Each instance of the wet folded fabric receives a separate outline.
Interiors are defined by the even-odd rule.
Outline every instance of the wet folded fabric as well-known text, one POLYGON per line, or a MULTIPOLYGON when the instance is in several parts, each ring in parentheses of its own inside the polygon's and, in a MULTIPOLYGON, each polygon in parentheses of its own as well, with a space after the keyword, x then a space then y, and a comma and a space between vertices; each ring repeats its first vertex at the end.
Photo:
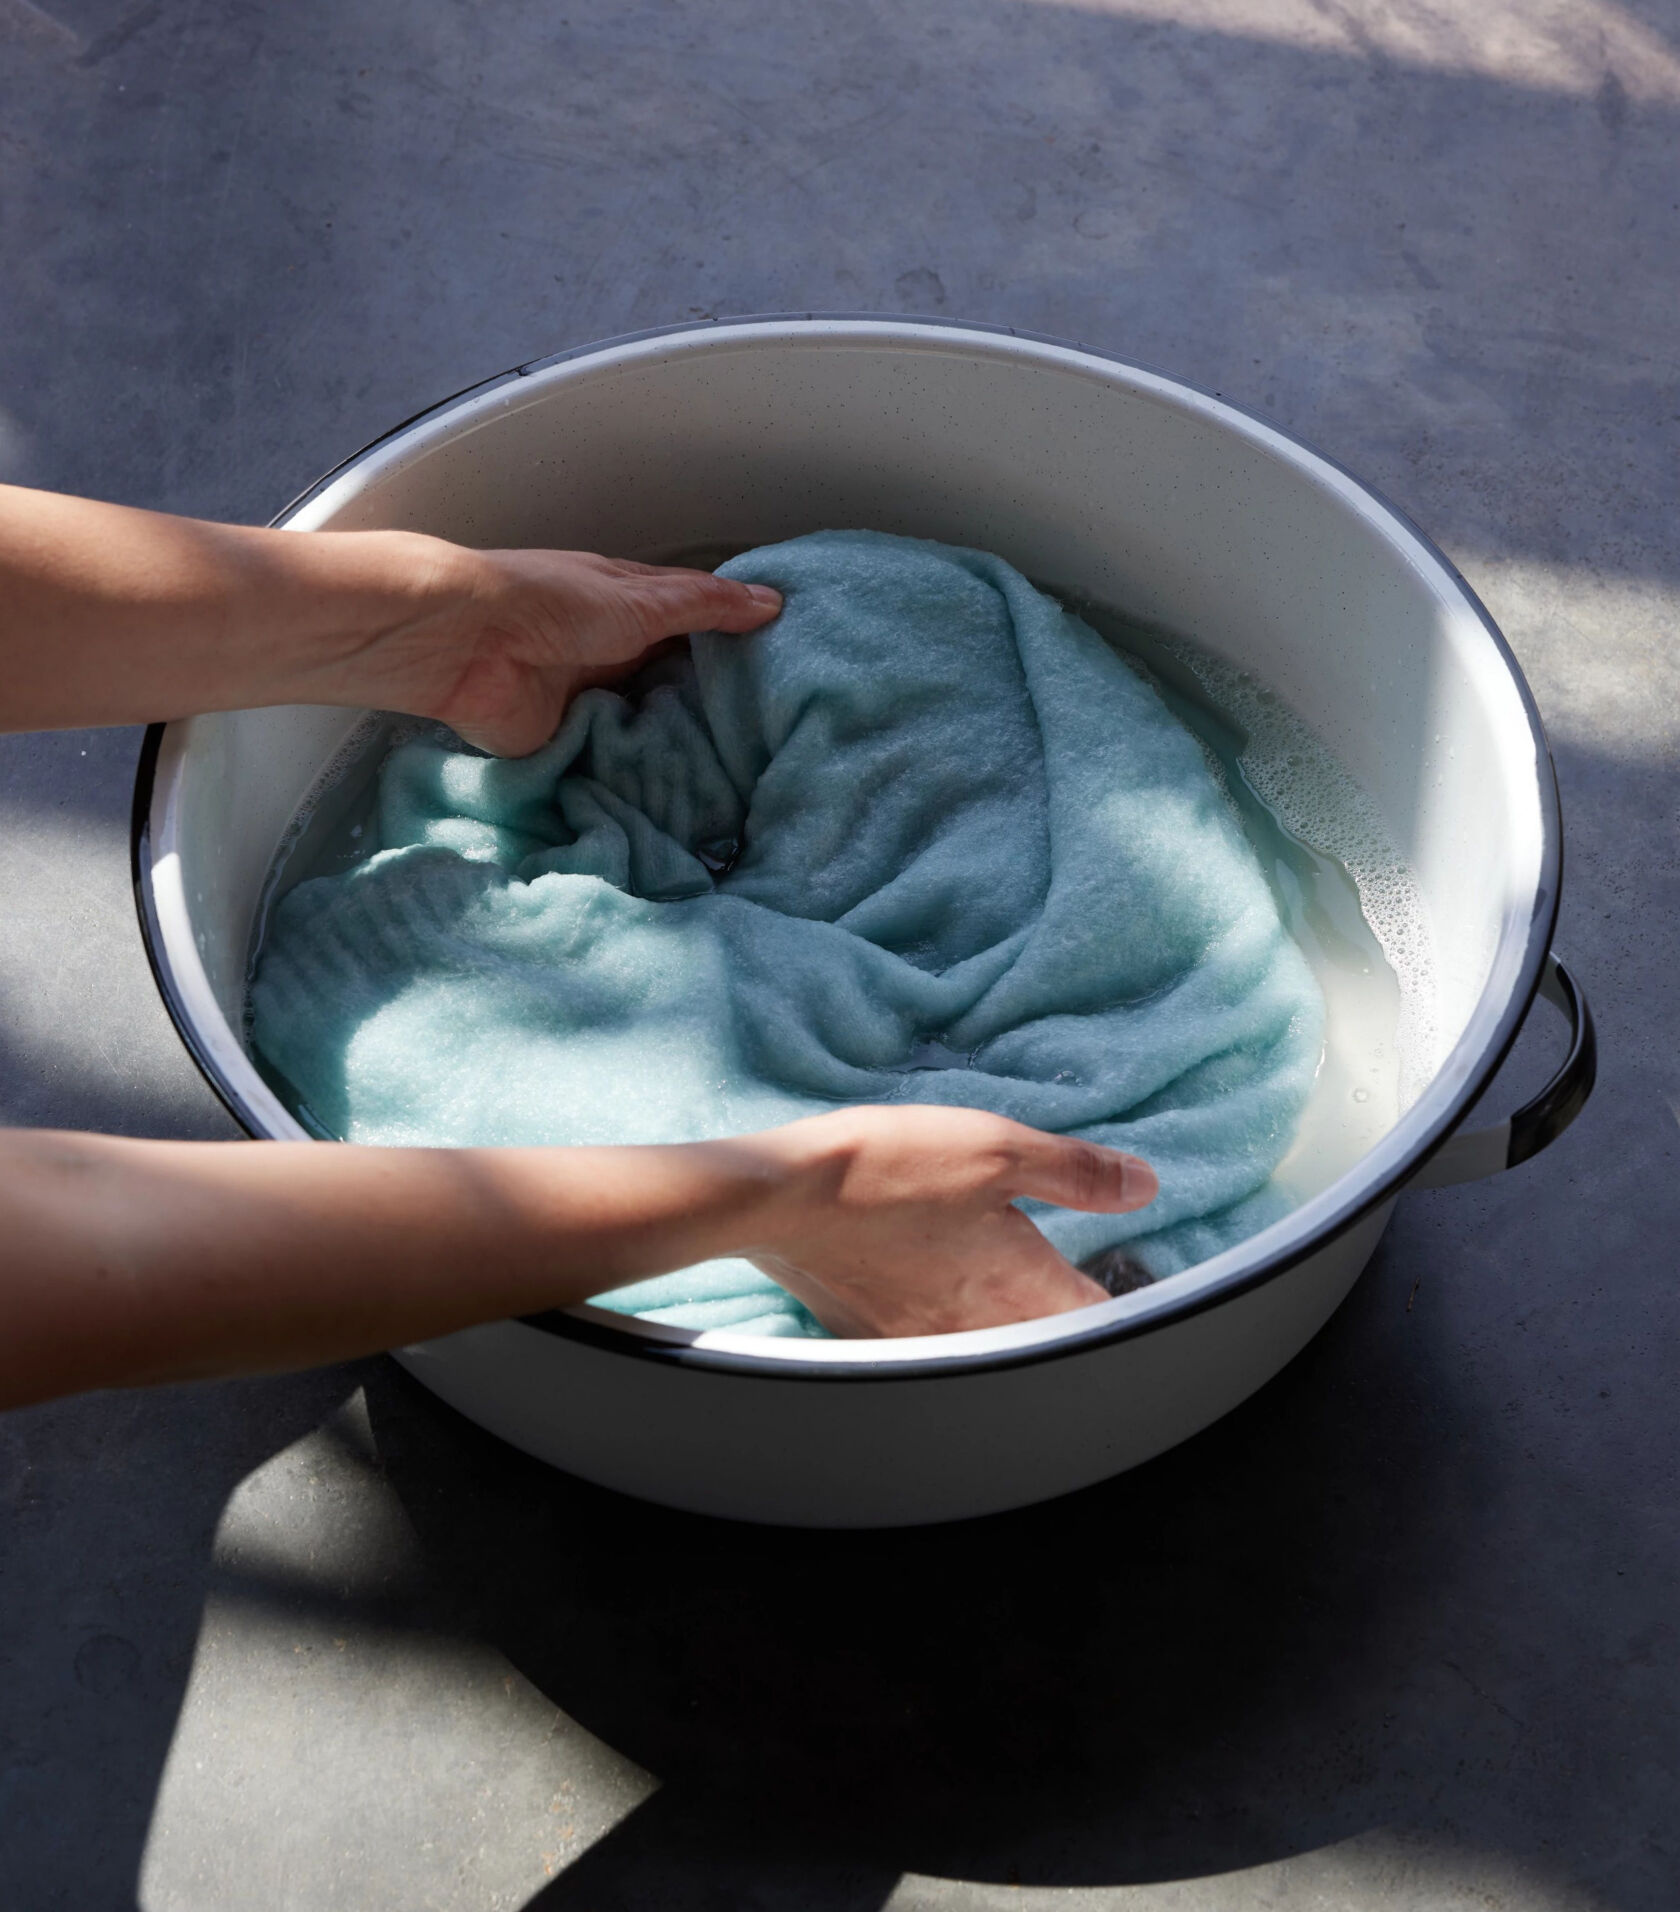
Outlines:
MULTIPOLYGON (((1097 635, 995 556, 879 534, 841 531, 754 550, 723 569, 786 594, 780 619, 750 638, 709 635, 626 690, 580 695, 551 744, 522 761, 494 760, 435 736, 398 745, 380 771, 377 853, 345 873, 302 882, 276 906, 251 993, 254 1043, 326 1131, 361 1142, 485 1144, 656 1142, 749 1132, 850 1101, 973 1106, 1134 1151, 1157 1167, 1162 1193, 1150 1209, 1120 1218, 1023 1205, 1074 1261, 1122 1243, 1157 1278, 1229 1247, 1279 1212, 1269 1178, 1292 1138, 1321 1052, 1322 998, 1199 746, 1143 678, 1097 635)), ((801 1306, 745 1261, 716 1261, 615 1292, 600 1305, 686 1327, 820 1335, 801 1306)))

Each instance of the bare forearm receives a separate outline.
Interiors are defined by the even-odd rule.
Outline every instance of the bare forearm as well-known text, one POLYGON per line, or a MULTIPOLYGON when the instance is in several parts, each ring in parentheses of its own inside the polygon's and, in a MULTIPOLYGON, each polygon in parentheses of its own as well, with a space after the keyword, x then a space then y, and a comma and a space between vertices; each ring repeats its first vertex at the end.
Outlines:
POLYGON ((164 719, 203 711, 288 702, 356 702, 358 660, 380 641, 424 626, 458 621, 472 593, 474 555, 437 539, 396 531, 307 535, 201 522, 50 493, 0 486, 0 730, 40 729, 164 719))
POLYGON ((190 1144, 14 1130, 0 1140, 0 1407, 90 1388, 314 1366, 449 1332, 475 1322, 572 1304, 627 1281, 750 1245, 788 1184, 786 1166, 766 1139, 672 1148, 548 1150, 405 1150, 307 1144, 190 1144))
POLYGON ((1144 1162, 1073 1138, 1045 1135, 977 1111, 889 1106, 838 1110, 757 1135, 675 1147, 494 1150, 373 1149, 345 1145, 140 1142, 79 1134, 0 1131, 0 1408, 92 1388, 306 1367, 441 1335, 474 1323, 574 1303, 641 1277, 727 1254, 752 1258, 840 1335, 923 1335, 983 1327, 1093 1305, 1104 1292, 1061 1258, 1014 1204, 1022 1197, 1116 1215, 1147 1205, 1158 1184, 1144 1162))

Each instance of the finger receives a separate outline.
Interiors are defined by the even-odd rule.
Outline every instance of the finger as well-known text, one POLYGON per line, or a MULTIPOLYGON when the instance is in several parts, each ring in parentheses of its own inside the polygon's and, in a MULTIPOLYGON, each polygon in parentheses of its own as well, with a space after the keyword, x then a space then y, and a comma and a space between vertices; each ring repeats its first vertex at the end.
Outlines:
POLYGON ((1011 1212, 1009 1220, 1023 1225, 1010 1236, 1007 1276, 994 1284, 994 1304, 999 1322, 1032 1319, 1098 1304, 1111 1299, 1106 1290, 1089 1275, 1067 1260, 1028 1218, 1016 1211, 1011 1212))
POLYGON ((1037 1133, 1025 1148, 1015 1180, 1015 1193, 1075 1209, 1094 1212, 1125 1213, 1146 1207, 1159 1193, 1159 1180, 1147 1161, 1120 1151, 1076 1138, 1037 1133))
POLYGON ((746 633, 764 626, 782 610, 782 595, 769 586, 722 578, 707 572, 671 570, 624 581, 634 594, 643 632, 652 640, 699 630, 746 633))
POLYGON ((1007 1325, 1105 1303, 1112 1297, 1097 1283, 1062 1257, 1027 1218, 1012 1210, 996 1224, 990 1239, 972 1237, 931 1262, 922 1251, 836 1271, 804 1267, 775 1256, 753 1257, 758 1267, 796 1295, 830 1332, 848 1339, 949 1333, 1007 1325))

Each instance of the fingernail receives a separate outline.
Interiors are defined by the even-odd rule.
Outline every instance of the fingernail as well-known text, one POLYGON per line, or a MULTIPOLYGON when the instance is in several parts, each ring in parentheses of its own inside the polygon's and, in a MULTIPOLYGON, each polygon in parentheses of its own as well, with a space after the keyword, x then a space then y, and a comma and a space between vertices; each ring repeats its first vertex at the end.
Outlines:
POLYGON ((783 601, 781 594, 773 588, 760 584, 750 584, 746 587, 749 595, 757 605, 773 609, 779 609, 783 601))
POLYGON ((1141 1207, 1154 1199, 1159 1193, 1160 1184, 1158 1176, 1150 1164, 1142 1159, 1128 1154, 1125 1158, 1125 1174, 1124 1185, 1126 1198, 1141 1207))

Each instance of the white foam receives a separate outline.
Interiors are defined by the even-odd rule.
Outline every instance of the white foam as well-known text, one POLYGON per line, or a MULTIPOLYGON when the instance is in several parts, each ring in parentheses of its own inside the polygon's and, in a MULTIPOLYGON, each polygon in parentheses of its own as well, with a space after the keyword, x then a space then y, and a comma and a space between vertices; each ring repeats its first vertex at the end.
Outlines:
POLYGON ((1290 833, 1343 866, 1354 883, 1363 916, 1399 984, 1400 1004, 1397 1031, 1399 1111, 1407 1109, 1432 1079, 1440 1062, 1434 936, 1427 905, 1376 804, 1353 775, 1277 694, 1231 663, 1178 641, 1167 648, 1194 675, 1213 704, 1238 724, 1249 739, 1239 757, 1243 772, 1254 792, 1290 833))
POLYGON ((382 730, 389 727, 390 720, 378 712, 369 712, 360 719, 317 775, 288 825, 274 859, 275 874, 280 872, 324 800, 335 791, 361 762, 382 730))

